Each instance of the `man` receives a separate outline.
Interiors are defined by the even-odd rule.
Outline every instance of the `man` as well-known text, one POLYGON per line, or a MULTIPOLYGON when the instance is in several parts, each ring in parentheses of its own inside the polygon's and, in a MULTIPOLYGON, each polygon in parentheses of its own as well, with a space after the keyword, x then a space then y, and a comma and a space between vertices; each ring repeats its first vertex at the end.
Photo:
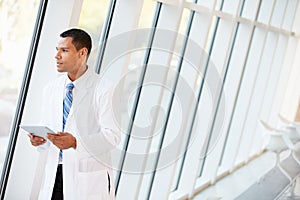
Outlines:
POLYGON ((84 31, 79 29, 71 29, 61 33, 57 48, 57 53, 55 57, 58 72, 66 72, 66 74, 49 83, 45 88, 43 93, 42 122, 58 132, 55 134, 48 134, 46 139, 29 134, 31 144, 42 150, 47 149, 47 161, 45 171, 44 183, 42 190, 43 199, 63 199, 67 200, 102 199, 114 199, 114 190, 112 184, 112 174, 110 166, 110 151, 120 142, 120 134, 116 126, 114 113, 112 107, 113 87, 111 83, 98 75, 91 68, 87 66, 87 60, 91 51, 92 44, 90 36, 84 31))

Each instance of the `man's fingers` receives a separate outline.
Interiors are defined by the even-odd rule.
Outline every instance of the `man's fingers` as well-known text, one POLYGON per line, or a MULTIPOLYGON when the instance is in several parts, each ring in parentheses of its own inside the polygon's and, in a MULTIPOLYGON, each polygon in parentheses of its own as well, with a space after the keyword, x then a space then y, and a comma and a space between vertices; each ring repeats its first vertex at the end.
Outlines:
POLYGON ((31 134, 27 135, 30 137, 30 140, 38 142, 43 142, 46 140, 44 138, 37 136, 35 136, 31 134))
POLYGON ((30 135, 32 136, 28 136, 30 137, 30 141, 33 146, 38 146, 45 143, 46 141, 46 140, 40 137, 34 136, 30 135))
POLYGON ((56 146, 59 148, 61 148, 62 144, 63 146, 63 141, 60 134, 59 133, 57 134, 47 134, 47 138, 56 146))
POLYGON ((47 134, 47 137, 54 145, 60 149, 67 149, 71 147, 76 147, 76 140, 70 133, 64 132, 57 132, 57 134, 47 134))

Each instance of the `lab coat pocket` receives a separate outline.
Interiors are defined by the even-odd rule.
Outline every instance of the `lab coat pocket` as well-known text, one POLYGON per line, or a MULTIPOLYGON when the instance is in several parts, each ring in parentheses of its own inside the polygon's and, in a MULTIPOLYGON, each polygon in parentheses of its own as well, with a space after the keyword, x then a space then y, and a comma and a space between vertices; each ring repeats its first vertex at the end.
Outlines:
POLYGON ((107 170, 98 170, 100 171, 84 172, 78 172, 77 188, 76 192, 77 190, 78 196, 77 194, 78 199, 86 199, 90 200, 97 199, 97 200, 101 199, 105 199, 105 200, 109 199, 109 195, 108 190, 109 185, 107 175, 107 170))

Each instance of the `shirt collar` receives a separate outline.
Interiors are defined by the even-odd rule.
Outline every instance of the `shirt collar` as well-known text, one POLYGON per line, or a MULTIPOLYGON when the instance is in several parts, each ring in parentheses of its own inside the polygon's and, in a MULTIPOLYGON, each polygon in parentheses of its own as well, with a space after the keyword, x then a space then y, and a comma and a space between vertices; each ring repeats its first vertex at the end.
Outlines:
POLYGON ((74 84, 74 88, 79 88, 83 86, 84 86, 84 82, 87 80, 90 75, 92 70, 91 70, 89 66, 87 66, 87 69, 79 78, 72 82, 66 74, 66 78, 67 77, 65 82, 65 86, 69 83, 73 82, 72 83, 74 84))

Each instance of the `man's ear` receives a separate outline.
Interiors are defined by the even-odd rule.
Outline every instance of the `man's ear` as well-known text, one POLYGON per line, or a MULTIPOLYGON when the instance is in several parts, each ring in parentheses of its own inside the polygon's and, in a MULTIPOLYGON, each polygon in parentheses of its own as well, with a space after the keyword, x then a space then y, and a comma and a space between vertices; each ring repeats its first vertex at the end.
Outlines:
POLYGON ((88 55, 88 49, 87 48, 83 48, 85 56, 86 55, 88 55))
POLYGON ((88 52, 87 48, 83 48, 79 51, 81 51, 80 54, 81 56, 89 54, 88 53, 88 52))

